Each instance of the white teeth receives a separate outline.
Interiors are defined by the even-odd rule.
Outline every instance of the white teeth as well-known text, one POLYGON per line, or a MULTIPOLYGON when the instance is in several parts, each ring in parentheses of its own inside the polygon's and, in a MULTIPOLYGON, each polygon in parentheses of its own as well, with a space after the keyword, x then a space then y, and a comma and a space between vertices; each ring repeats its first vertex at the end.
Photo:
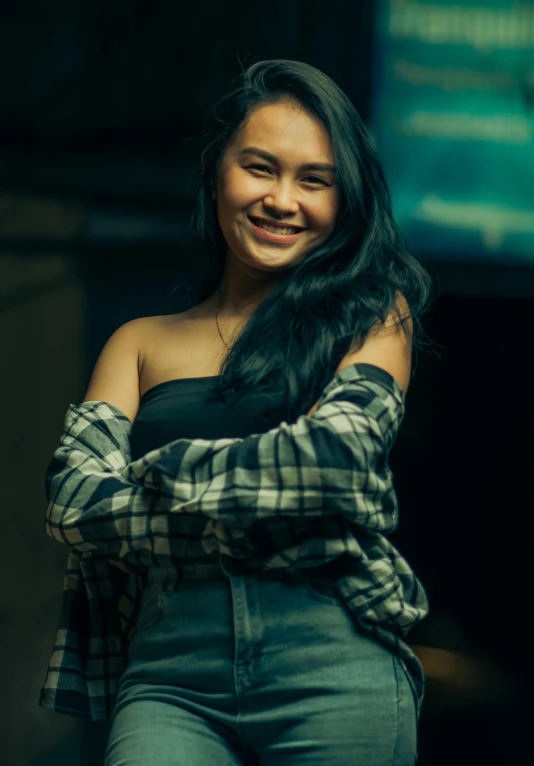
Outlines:
POLYGON ((276 234, 293 234, 298 233, 297 230, 291 228, 285 227, 278 227, 262 222, 258 222, 257 224, 259 227, 276 234))

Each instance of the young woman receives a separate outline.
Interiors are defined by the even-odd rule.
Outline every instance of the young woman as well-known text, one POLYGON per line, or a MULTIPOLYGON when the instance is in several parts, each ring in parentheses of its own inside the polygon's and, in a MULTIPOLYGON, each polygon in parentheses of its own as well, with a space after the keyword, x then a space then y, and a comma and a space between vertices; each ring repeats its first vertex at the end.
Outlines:
MULTIPOLYGON (((119 408, 131 422, 132 459, 177 439, 244 438, 315 416, 322 392, 336 374, 348 382, 351 364, 363 383, 384 380, 399 397, 408 391, 413 349, 423 344, 420 319, 430 300, 431 278, 415 257, 407 251, 393 219, 387 183, 370 137, 348 97, 323 73, 299 61, 273 60, 253 64, 207 117, 194 222, 208 258, 200 303, 179 314, 141 318, 121 326, 106 344, 95 367, 84 402, 106 402, 119 408)), ((343 572, 343 557, 317 568, 241 569, 214 555, 183 566, 151 567, 115 708, 104 766, 218 766, 222 764, 411 766, 417 760, 417 722, 423 689, 401 657, 409 651, 403 641, 402 619, 385 619, 374 632, 362 629, 372 618, 372 592, 366 602, 366 618, 357 619, 334 585, 343 572)), ((398 612, 419 620, 427 613, 423 588, 402 559, 410 590, 398 612)), ((331 419, 338 444, 343 444, 346 420, 340 415, 331 419)), ((130 575, 135 571, 124 562, 109 562, 130 575)), ((366 418, 365 385, 358 404, 366 418)), ((361 529, 361 539, 381 535, 361 529)), ((390 444, 379 457, 384 464, 390 444)))

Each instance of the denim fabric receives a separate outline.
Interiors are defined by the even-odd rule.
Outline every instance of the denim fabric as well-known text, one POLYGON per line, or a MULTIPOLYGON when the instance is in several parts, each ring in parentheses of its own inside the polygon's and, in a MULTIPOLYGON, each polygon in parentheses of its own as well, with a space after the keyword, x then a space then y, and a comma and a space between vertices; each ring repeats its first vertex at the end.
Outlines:
POLYGON ((187 570, 173 567, 149 569, 136 632, 129 645, 128 664, 121 680, 106 752, 105 766, 230 766, 246 764, 269 766, 413 766, 417 760, 417 719, 415 699, 402 663, 387 649, 359 631, 330 579, 313 570, 237 573, 221 561, 213 565, 189 565, 187 570))

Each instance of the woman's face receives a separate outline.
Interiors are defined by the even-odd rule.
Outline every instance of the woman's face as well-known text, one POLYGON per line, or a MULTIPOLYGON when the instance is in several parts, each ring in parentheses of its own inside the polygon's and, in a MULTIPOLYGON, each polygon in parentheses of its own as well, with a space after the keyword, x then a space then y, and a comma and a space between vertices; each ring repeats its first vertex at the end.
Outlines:
POLYGON ((330 137, 321 123, 294 102, 281 102, 257 108, 224 152, 218 174, 216 196, 219 223, 228 246, 227 257, 234 257, 248 273, 285 271, 327 239, 334 228, 339 202, 330 137), (277 226, 291 225, 300 228, 290 236, 279 234, 269 240, 269 232, 262 227, 269 219, 277 226))

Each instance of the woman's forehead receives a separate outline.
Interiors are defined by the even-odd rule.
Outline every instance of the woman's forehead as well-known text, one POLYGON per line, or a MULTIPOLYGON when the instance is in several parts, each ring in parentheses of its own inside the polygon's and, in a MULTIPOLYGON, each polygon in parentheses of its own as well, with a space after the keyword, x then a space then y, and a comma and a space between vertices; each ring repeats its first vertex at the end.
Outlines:
POLYGON ((293 153, 296 144, 307 151, 312 151, 315 155, 318 151, 321 156, 314 157, 315 160, 325 162, 332 161, 330 136, 320 121, 310 114, 301 106, 288 103, 262 105, 250 115, 237 132, 232 145, 237 154, 250 145, 260 148, 274 155, 278 155, 283 150, 285 142, 293 153))

